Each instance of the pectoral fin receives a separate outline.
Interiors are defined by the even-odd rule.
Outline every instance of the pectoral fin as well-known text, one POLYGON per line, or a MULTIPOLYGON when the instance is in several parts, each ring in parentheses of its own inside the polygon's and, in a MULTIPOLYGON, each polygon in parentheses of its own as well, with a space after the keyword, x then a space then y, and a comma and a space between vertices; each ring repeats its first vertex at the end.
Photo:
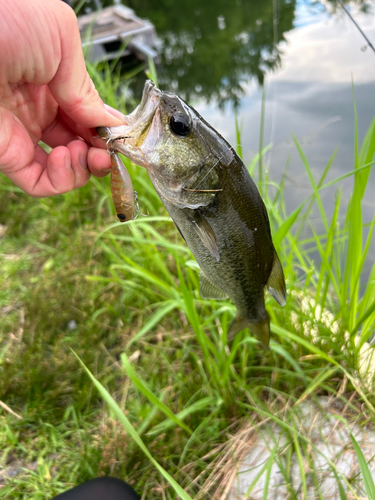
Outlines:
POLYGON ((284 306, 286 302, 286 292, 285 281, 282 267, 276 251, 274 249, 273 265, 272 270, 267 283, 268 288, 270 293, 276 300, 280 305, 280 306, 284 306))
POLYGON ((198 213, 197 211, 191 219, 191 222, 197 234, 201 240, 203 244, 210 253, 216 260, 217 262, 220 260, 219 249, 218 249, 216 237, 210 225, 204 217, 198 213))
POLYGON ((227 294, 215 286, 201 273, 200 276, 200 294, 202 298, 206 299, 210 299, 223 300, 227 298, 227 294))

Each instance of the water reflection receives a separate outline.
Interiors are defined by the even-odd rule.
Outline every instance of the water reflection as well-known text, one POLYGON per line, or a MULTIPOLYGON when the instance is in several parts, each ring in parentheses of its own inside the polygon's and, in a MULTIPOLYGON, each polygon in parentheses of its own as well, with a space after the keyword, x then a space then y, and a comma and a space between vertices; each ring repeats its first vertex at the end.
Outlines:
MULTIPOLYGON (((341 9, 335 0, 326 0, 323 4, 317 1, 291 0, 236 0, 232 2, 225 0, 215 0, 211 2, 196 0, 181 3, 177 0, 123 0, 124 4, 134 9, 138 16, 149 19, 155 26, 160 42, 161 63, 158 68, 159 80, 161 87, 175 92, 191 102, 202 98, 209 102, 214 100, 220 107, 229 102, 236 106, 245 94, 244 85, 253 79, 259 83, 263 82, 265 74, 273 71, 282 65, 282 52, 279 45, 285 40, 285 33, 291 30, 298 22, 295 11, 304 9, 308 11, 326 10, 331 13, 341 9)), ((362 10, 368 10, 369 2, 365 0, 359 0, 362 10)), ((101 6, 113 5, 112 0, 101 0, 101 6)), ((85 2, 93 7, 95 3, 85 2)))
POLYGON ((130 5, 142 17, 147 17, 154 23, 161 42, 162 63, 159 70, 159 77, 163 87, 176 91, 187 99, 192 100, 198 96, 208 101, 215 100, 219 105, 229 101, 237 105, 244 94, 243 84, 254 78, 259 82, 263 82, 265 72, 274 69, 280 65, 280 51, 277 44, 284 39, 284 32, 293 28, 296 0, 281 0, 276 3, 277 7, 274 13, 275 2, 271 0, 247 0, 204 2, 200 0, 192 0, 183 4, 175 0, 131 0, 130 5))
POLYGON ((176 0, 130 0, 123 3, 135 10, 136 14, 142 18, 148 18, 155 26, 160 42, 161 63, 158 69, 159 82, 163 88, 177 92, 189 101, 197 97, 216 102, 220 105, 230 102, 237 106, 244 94, 243 85, 253 78, 262 84, 265 73, 280 66, 281 54, 278 45, 284 38, 284 33, 292 28, 297 0, 245 0, 204 2, 197 0, 182 3, 176 0))
MULTIPOLYGON (((264 144, 273 144, 265 163, 269 166, 271 178, 278 183, 287 164, 286 201, 288 213, 300 204, 312 191, 300 157, 292 140, 292 134, 298 138, 317 180, 321 175, 334 149, 339 148, 327 179, 331 180, 340 176, 354 168, 354 113, 352 83, 354 87, 358 121, 359 141, 363 140, 365 133, 375 113, 375 57, 371 50, 362 51, 363 38, 347 16, 329 18, 326 13, 322 13, 286 34, 287 43, 279 45, 283 53, 282 68, 266 77, 266 91, 264 144)), ((242 99, 239 115, 243 131, 243 151, 247 164, 259 149, 259 132, 262 91, 254 84, 246 86, 246 97, 242 99)), ((236 140, 233 113, 229 106, 223 112, 212 106, 201 102, 195 107, 233 145, 236 140)), ((353 179, 349 178, 321 194, 328 217, 332 214, 336 188, 343 188, 342 205, 344 209, 352 191, 353 179)), ((364 199, 364 221, 371 221, 375 211, 375 170, 373 170, 364 199)), ((356 19, 371 40, 375 40, 374 17, 355 12, 356 19)), ((319 231, 315 220, 310 220, 319 231)), ((302 13, 297 8, 296 17, 302 13)))

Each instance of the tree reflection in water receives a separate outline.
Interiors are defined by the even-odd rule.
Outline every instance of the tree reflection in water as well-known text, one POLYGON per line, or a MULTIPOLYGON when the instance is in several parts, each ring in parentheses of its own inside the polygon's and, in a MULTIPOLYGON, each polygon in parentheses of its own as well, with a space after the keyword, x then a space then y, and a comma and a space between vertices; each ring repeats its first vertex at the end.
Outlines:
POLYGON ((177 92, 188 101, 197 97, 216 101, 220 106, 229 101, 236 105, 244 94, 243 85, 253 78, 262 84, 265 72, 280 65, 280 51, 277 46, 284 38, 283 34, 293 27, 296 0, 236 0, 232 2, 225 0, 216 0, 212 2, 204 2, 200 0, 192 0, 182 3, 176 0, 130 0, 129 4, 140 17, 149 18, 154 25, 161 40, 161 53, 162 63, 158 69, 161 87, 177 92))
MULTIPOLYGON (((272 71, 281 65, 280 41, 285 40, 284 33, 293 28, 297 0, 214 0, 210 1, 192 0, 185 2, 178 0, 123 0, 123 3, 132 8, 139 17, 149 19, 155 26, 160 42, 161 64, 157 67, 160 87, 175 92, 189 101, 199 98, 216 102, 220 107, 229 101, 236 107, 245 92, 243 86, 254 78, 261 84, 267 71, 272 71)), ((325 6, 332 12, 336 11, 336 0, 330 0, 325 6)), ((368 0, 359 0, 358 4, 366 11, 368 4, 368 0)), ((113 5, 112 0, 101 0, 102 6, 113 5)), ((135 94, 140 94, 144 83, 140 82, 135 94)), ((315 0, 305 2, 311 5, 317 4, 315 0)))
MULTIPOLYGON (((192 0, 185 2, 174 0, 127 0, 124 4, 133 9, 139 17, 148 19, 154 24, 160 43, 161 64, 157 67, 160 87, 177 93, 187 100, 202 98, 208 101, 215 100, 220 106, 230 101, 236 106, 244 93, 243 85, 254 78, 261 84, 266 72, 279 66, 281 61, 278 45, 284 38, 283 34, 292 28, 296 4, 296 0, 216 0, 212 1, 192 0)), ((113 5, 112 0, 101 1, 102 6, 113 5)))

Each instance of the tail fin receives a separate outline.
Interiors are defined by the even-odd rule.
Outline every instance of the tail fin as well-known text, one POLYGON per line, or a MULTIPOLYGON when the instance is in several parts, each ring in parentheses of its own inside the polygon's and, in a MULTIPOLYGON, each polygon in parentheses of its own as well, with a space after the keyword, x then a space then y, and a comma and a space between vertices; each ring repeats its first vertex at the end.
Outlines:
POLYGON ((228 336, 232 337, 238 333, 242 330, 247 327, 250 329, 253 334, 255 334, 265 349, 269 350, 270 328, 270 323, 268 313, 266 318, 258 322, 252 322, 237 313, 229 328, 228 332, 228 336))

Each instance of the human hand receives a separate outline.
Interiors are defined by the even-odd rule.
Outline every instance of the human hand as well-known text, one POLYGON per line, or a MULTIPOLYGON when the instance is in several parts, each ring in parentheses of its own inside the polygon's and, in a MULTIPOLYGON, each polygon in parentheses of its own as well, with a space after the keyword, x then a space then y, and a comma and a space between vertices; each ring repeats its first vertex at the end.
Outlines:
POLYGON ((60 194, 85 185, 89 180, 90 172, 99 177, 107 174, 110 167, 110 158, 106 151, 95 146, 103 147, 102 140, 94 139, 96 126, 117 126, 123 124, 122 113, 104 106, 85 68, 76 16, 69 6, 59 0, 0 0, 0 170, 20 188, 33 196, 40 197, 60 194), (48 154, 37 144, 40 140, 54 149, 48 154))

